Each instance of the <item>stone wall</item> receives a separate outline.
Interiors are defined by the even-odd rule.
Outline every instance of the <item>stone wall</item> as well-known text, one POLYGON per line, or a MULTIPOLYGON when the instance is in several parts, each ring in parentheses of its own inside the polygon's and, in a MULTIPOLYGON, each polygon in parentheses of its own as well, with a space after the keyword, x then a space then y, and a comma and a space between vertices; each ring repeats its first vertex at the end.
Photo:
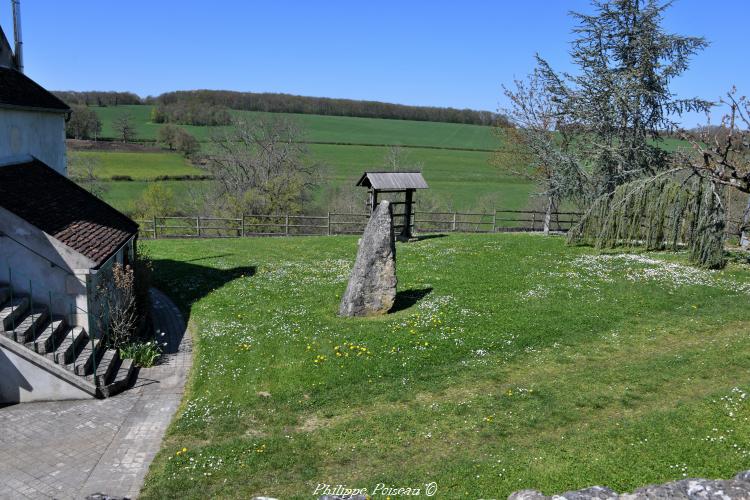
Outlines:
POLYGON ((550 496, 546 496, 537 490, 523 490, 508 496, 509 500, 586 500, 595 499, 599 500, 610 499, 625 500, 648 499, 692 499, 701 500, 716 499, 727 500, 750 499, 750 470, 738 474, 731 480, 687 479, 671 482, 660 485, 652 485, 640 488, 631 493, 625 493, 619 494, 607 487, 597 486, 550 496))

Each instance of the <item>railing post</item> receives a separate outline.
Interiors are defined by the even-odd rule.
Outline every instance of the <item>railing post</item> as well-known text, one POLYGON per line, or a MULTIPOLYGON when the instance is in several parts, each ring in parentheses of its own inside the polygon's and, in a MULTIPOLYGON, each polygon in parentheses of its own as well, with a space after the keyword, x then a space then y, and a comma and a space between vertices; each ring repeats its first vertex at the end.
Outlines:
POLYGON ((331 234, 331 213, 329 210, 327 213, 327 235, 330 236, 331 234))
POLYGON ((244 237, 245 235, 245 217, 244 213, 241 217, 241 237, 244 237))
POLYGON ((452 227, 452 231, 455 232, 456 230, 456 226, 457 214, 454 210, 453 216, 452 227))
MULTIPOLYGON (((13 305, 14 301, 14 288, 12 278, 12 269, 10 266, 8 267, 9 279, 10 296, 11 306, 11 313, 14 313, 13 305)), ((15 332, 15 315, 11 314, 11 321, 12 330, 15 332)), ((14 332, 14 340, 16 340, 15 334, 14 332)))
POLYGON ((536 221, 536 211, 532 212, 532 226, 531 228, 532 232, 535 231, 536 221))
POLYGON ((197 217, 196 218, 196 227, 197 237, 200 238, 201 236, 200 215, 197 217))
MULTIPOLYGON (((30 279, 29 282, 29 303, 30 313, 31 325, 35 324, 34 323, 34 306, 32 281, 30 279)), ((16 337, 16 334, 14 329, 14 337, 16 337)))
POLYGON ((50 326, 50 336, 52 340, 53 350, 54 352, 54 326, 52 310, 52 294, 51 289, 48 293, 49 301, 48 306, 48 310, 50 326))
POLYGON ((494 208, 493 215, 492 232, 495 233, 496 231, 496 222, 497 210, 495 209, 494 208))
POLYGON ((285 236, 288 236, 289 234, 289 216, 287 213, 285 216, 285 236))
POLYGON ((153 224, 153 231, 154 239, 157 239, 157 223, 156 216, 153 216, 152 222, 153 224))
POLYGON ((96 374, 97 370, 96 361, 96 348, 94 335, 92 333, 91 338, 92 359, 93 369, 93 373, 94 383, 98 386, 96 374))
MULTIPOLYGON (((74 353, 73 345, 74 347, 74 326, 76 322, 77 324, 77 319, 73 320, 76 315, 74 306, 71 303, 70 308, 70 324, 68 325, 70 328, 71 350, 74 353)), ((73 370, 75 373, 75 359, 73 359, 73 370)), ((63 351, 63 363, 61 364, 66 364, 64 356, 65 353, 63 351)), ((55 361, 60 365, 59 355, 55 361)))

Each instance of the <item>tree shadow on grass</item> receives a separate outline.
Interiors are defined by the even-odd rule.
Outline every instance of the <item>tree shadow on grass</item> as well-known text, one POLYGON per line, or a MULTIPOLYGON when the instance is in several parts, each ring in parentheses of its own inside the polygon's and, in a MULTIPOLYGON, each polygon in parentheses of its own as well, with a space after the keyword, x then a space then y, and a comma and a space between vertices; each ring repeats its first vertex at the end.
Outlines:
POLYGON ((427 288, 417 289, 411 289, 397 292, 393 306, 389 311, 390 314, 410 308, 434 290, 431 286, 427 288))
MULTIPOLYGON (((244 266, 227 269, 220 269, 196 264, 191 261, 179 261, 168 259, 154 259, 153 264, 153 285, 170 297, 181 310, 187 323, 192 305, 210 293, 222 287, 235 279, 251 277, 255 275, 257 266, 244 266)), ((211 257, 194 260, 196 261, 206 259, 211 257)))

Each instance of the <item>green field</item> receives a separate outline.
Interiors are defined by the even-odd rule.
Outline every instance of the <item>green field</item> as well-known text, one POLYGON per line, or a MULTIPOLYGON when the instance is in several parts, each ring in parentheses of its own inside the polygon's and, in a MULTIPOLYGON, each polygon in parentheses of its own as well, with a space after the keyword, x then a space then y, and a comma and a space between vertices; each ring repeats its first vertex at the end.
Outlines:
MULTIPOLYGON (((153 181, 118 181, 116 182, 103 182, 106 190, 103 196, 104 200, 117 209, 127 214, 131 214, 135 213, 137 201, 141 196, 143 192, 153 181)), ((177 201, 188 198, 193 190, 204 189, 208 186, 207 181, 173 181, 157 181, 172 191, 177 201)))
MULTIPOLYGON (((476 209, 481 200, 506 209, 521 209, 527 204, 529 194, 534 191, 534 185, 525 179, 501 175, 489 162, 490 154, 485 152, 410 148, 407 153, 410 161, 422 163, 424 176, 430 186, 430 195, 440 198, 445 204, 459 210, 476 209)), ((315 194, 315 201, 321 206, 325 205, 324 196, 328 187, 340 186, 355 189, 354 184, 365 170, 379 170, 388 148, 372 146, 346 146, 322 144, 314 144, 309 146, 313 158, 324 166, 323 182, 315 194)), ((130 175, 140 180, 152 179, 159 175, 197 175, 207 173, 190 165, 177 153, 123 153, 97 152, 91 153, 101 158, 102 168, 98 173, 103 179, 116 175, 130 175)), ((106 200, 121 210, 129 211, 129 206, 148 185, 144 182, 109 182, 110 190, 105 195, 106 200)), ((174 190, 179 200, 187 188, 174 181, 169 181, 167 185, 174 190)))
MULTIPOLYGON (((382 119, 295 114, 285 114, 300 123, 306 133, 305 140, 313 142, 389 145, 393 144, 453 148, 494 150, 498 144, 491 127, 473 125, 382 119)), ((103 122, 102 138, 115 138, 116 134, 112 126, 113 120, 124 112, 130 112, 136 124, 137 140, 156 140, 158 130, 162 125, 150 122, 151 106, 140 105, 100 107, 94 108, 103 122)), ((216 131, 220 131, 222 127, 183 126, 200 140, 205 141, 216 131)), ((244 111, 232 111, 233 115, 250 120, 263 113, 244 111)))
POLYGON ((71 154, 86 158, 95 158, 98 162, 95 172, 101 179, 108 179, 113 176, 124 175, 130 176, 135 180, 151 180, 159 176, 205 175, 204 171, 195 167, 186 159, 179 154, 167 152, 121 152, 99 151, 78 151, 71 154))
POLYGON ((382 318, 346 320, 335 315, 356 251, 357 237, 330 237, 147 242, 145 247, 154 259, 156 285, 169 292, 190 321, 196 352, 186 397, 149 472, 141 498, 310 498, 319 482, 373 490, 376 484, 424 488, 425 483, 436 482, 438 498, 503 498, 514 491, 530 487, 551 494, 601 483, 622 492, 644 485, 692 477, 727 478, 750 467, 750 386, 747 303, 750 292, 750 267, 733 263, 724 271, 711 272, 687 266, 682 254, 598 254, 588 248, 566 246, 561 238, 520 235, 450 235, 397 246, 399 289, 396 311, 382 318))
MULTIPOLYGON (((535 191, 534 185, 524 179, 501 175, 489 162, 492 150, 498 147, 498 139, 493 137, 492 127, 428 122, 308 115, 290 115, 300 122, 307 134, 313 159, 323 165, 322 184, 312 196, 317 210, 326 210, 327 188, 341 186, 354 188, 354 183, 365 170, 381 170, 388 148, 381 144, 413 146, 404 150, 408 162, 421 164, 425 178, 430 186, 429 196, 439 200, 440 205, 447 209, 464 210, 487 209, 494 205, 506 209, 521 209, 527 206, 529 194, 535 191)), ((102 159, 99 175, 104 179, 116 175, 128 175, 138 180, 148 180, 160 175, 194 175, 202 173, 175 153, 119 153, 101 151, 94 153, 102 159)), ((96 108, 103 121, 103 137, 113 137, 112 120, 121 113, 129 111, 136 120, 139 139, 155 139, 159 125, 150 122, 150 106, 117 106, 96 108)), ((132 183, 127 186, 111 183, 105 199, 120 209, 130 212, 135 201, 148 184, 132 183)), ((202 140, 206 140, 216 129, 209 127, 185 127, 202 140)), ((178 201, 184 197, 187 188, 171 182, 168 186, 175 191, 178 201)), ((260 113, 235 111, 238 116, 254 117, 260 113)))

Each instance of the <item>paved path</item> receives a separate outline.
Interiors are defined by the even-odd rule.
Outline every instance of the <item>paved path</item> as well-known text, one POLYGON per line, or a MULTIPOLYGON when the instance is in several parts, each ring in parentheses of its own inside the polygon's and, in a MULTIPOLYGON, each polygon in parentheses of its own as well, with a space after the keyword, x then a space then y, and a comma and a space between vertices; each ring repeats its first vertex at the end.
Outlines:
POLYGON ((151 290, 155 326, 160 342, 166 342, 165 355, 156 367, 141 369, 134 387, 110 399, 21 404, 0 408, 0 499, 49 498, 83 498, 94 493, 103 493, 114 496, 136 497, 143 483, 148 467, 159 449, 163 435, 180 402, 187 374, 191 364, 191 342, 180 312, 166 296, 159 291, 151 290))

